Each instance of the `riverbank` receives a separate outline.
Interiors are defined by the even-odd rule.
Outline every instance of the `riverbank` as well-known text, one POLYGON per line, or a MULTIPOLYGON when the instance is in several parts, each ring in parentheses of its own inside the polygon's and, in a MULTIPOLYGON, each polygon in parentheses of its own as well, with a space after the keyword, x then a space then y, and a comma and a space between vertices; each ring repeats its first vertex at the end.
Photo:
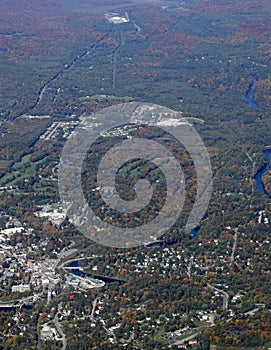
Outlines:
MULTIPOLYGON (((98 275, 86 272, 83 267, 79 266, 79 260, 75 259, 75 260, 69 262, 67 266, 62 266, 62 267, 67 273, 72 274, 78 277, 89 279, 92 279, 98 283, 99 281, 100 283, 99 287, 107 283, 121 283, 119 284, 125 283, 125 281, 121 279, 106 276, 98 275)), ((85 260, 89 259, 93 259, 91 258, 84 258, 85 260)))

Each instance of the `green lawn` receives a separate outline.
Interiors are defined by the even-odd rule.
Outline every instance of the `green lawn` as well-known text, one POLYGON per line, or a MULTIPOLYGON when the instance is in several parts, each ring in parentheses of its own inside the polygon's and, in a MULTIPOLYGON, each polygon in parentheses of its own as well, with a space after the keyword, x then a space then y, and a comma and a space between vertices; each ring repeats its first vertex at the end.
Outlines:
POLYGON ((27 154, 21 158, 21 160, 13 165, 12 168, 14 170, 19 170, 22 166, 23 165, 28 162, 30 162, 30 160, 32 153, 28 153, 30 154, 27 154))
POLYGON ((35 162, 32 162, 30 159, 32 155, 32 153, 30 153, 24 156, 23 156, 21 160, 15 163, 12 167, 12 168, 11 172, 7 173, 2 177, 0 179, 0 187, 3 186, 15 186, 18 181, 26 179, 32 176, 34 176, 35 172, 35 169, 36 165, 43 161, 42 160, 42 159, 35 162))

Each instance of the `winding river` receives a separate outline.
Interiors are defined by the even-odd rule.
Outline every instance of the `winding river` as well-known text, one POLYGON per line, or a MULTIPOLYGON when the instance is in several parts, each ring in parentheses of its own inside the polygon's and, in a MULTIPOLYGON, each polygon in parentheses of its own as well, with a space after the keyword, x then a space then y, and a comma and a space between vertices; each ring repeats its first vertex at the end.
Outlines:
POLYGON ((256 105, 253 99, 253 89, 255 84, 258 80, 256 76, 253 77, 253 82, 250 84, 248 89, 246 93, 246 97, 249 103, 249 106, 252 107, 256 107, 256 105))
POLYGON ((267 195, 269 195, 266 191, 263 184, 262 179, 263 175, 270 169, 270 163, 271 149, 267 149, 263 151, 265 155, 265 159, 266 161, 264 165, 258 170, 254 178, 255 178, 256 184, 256 188, 261 192, 267 195))

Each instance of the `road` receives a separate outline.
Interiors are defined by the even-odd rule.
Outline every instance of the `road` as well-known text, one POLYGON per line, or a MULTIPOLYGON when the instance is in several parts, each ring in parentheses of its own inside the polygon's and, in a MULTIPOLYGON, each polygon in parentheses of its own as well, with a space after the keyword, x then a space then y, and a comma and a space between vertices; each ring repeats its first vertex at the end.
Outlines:
MULTIPOLYGON (((59 254, 59 255, 53 266, 54 269, 59 265, 60 261, 64 258, 68 258, 69 256, 78 252, 78 249, 76 248, 71 248, 67 250, 66 249, 68 248, 64 247, 59 254)), ((72 243, 70 247, 72 246, 73 242, 72 243)), ((63 265, 59 266, 62 267, 62 266, 63 265)))
POLYGON ((137 34, 141 34, 140 33, 142 29, 133 19, 131 22, 137 31, 137 34))
MULTIPOLYGON (((39 89, 38 94, 36 100, 32 105, 28 107, 27 111, 24 112, 24 116, 26 114, 30 114, 32 110, 36 108, 39 105, 43 98, 43 96, 46 91, 51 85, 51 84, 67 71, 72 69, 76 64, 82 60, 94 50, 98 44, 102 42, 106 37, 109 34, 104 34, 94 43, 82 53, 77 55, 70 63, 64 65, 64 67, 62 68, 44 83, 39 89)), ((22 116, 20 115, 19 115, 15 117, 22 116)))
POLYGON ((227 309, 228 307, 228 303, 229 297, 228 293, 227 293, 224 291, 215 287, 210 285, 210 284, 207 283, 207 286, 211 289, 220 293, 223 295, 223 310, 227 309))
POLYGON ((94 321, 94 314, 96 306, 98 299, 99 298, 95 298, 95 300, 93 302, 92 313, 91 311, 90 320, 93 321, 94 321))
POLYGON ((191 255, 187 269, 187 273, 189 278, 191 278, 191 271, 194 259, 193 255, 192 257, 191 255))
POLYGON ((135 332, 133 330, 132 333, 130 335, 129 339, 127 340, 127 344, 129 344, 133 339, 134 341, 135 336, 135 332))
POLYGON ((201 332, 198 332, 193 334, 189 336, 187 336, 187 337, 180 340, 178 340, 172 345, 180 345, 187 341, 192 340, 195 336, 199 334, 201 332))
POLYGON ((59 126, 59 123, 55 122, 49 127, 49 129, 45 131, 45 132, 42 136, 41 138, 45 140, 46 141, 50 140, 53 134, 55 133, 59 126))
POLYGON ((112 80, 113 88, 114 90, 116 85, 117 69, 118 57, 118 53, 123 45, 125 44, 125 39, 124 34, 121 30, 120 35, 120 43, 118 47, 116 49, 113 55, 112 70, 112 80))
POLYGON ((66 337, 63 331, 62 330, 60 325, 59 322, 58 314, 60 313, 60 310, 62 303, 59 303, 57 312, 56 313, 54 317, 53 322, 58 332, 62 338, 62 344, 63 342, 62 349, 63 350, 65 350, 67 346, 67 342, 66 337))
POLYGON ((230 259, 230 263, 231 265, 234 261, 234 256, 236 248, 238 234, 238 230, 236 227, 234 230, 234 243, 232 249, 231 257, 230 259))
POLYGON ((258 307, 252 310, 245 313, 245 316, 254 316, 254 314, 258 312, 261 308, 265 308, 265 304, 256 304, 258 307))
POLYGON ((40 292, 42 293, 31 295, 31 296, 20 299, 13 300, 9 301, 1 301, 0 299, 0 307, 20 307, 27 302, 28 302, 32 303, 40 298, 43 294, 43 292, 40 292))
POLYGON ((106 331, 108 335, 114 339, 114 342, 116 342, 116 337, 114 333, 108 329, 103 325, 104 330, 106 331))
POLYGON ((189 336, 188 334, 187 337, 181 339, 174 342, 172 345, 180 345, 187 341, 188 341, 194 338, 204 329, 209 327, 209 324, 207 327, 207 325, 205 326, 201 326, 194 329, 192 335, 191 332, 189 336))
POLYGON ((37 319, 37 324, 36 329, 38 341, 37 348, 37 350, 41 350, 41 342, 39 328, 39 323, 37 319))
MULTIPOLYGON (((71 263, 76 261, 76 262, 78 261, 89 260, 97 258, 102 257, 101 255, 94 255, 96 256, 89 257, 75 258, 68 260, 64 261, 59 267, 59 268, 66 269, 66 265, 70 264, 71 263)), ((72 268, 76 268, 78 267, 74 267, 72 268)))
POLYGON ((47 300, 47 304, 45 305, 49 305, 51 301, 52 296, 51 287, 52 289, 51 282, 49 282, 48 289, 47 300))

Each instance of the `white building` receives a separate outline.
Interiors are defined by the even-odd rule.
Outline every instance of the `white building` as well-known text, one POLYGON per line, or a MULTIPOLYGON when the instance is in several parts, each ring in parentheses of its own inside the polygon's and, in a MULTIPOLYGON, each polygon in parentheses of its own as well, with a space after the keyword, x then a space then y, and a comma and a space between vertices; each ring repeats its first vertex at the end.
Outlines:
POLYGON ((54 331, 51 327, 47 326, 44 326, 42 330, 41 331, 42 338, 45 340, 48 339, 52 339, 54 338, 54 334, 53 330, 54 331))
POLYGON ((30 285, 26 285, 20 284, 21 285, 16 285, 12 286, 12 292, 17 292, 22 293, 31 291, 30 290, 30 285))

